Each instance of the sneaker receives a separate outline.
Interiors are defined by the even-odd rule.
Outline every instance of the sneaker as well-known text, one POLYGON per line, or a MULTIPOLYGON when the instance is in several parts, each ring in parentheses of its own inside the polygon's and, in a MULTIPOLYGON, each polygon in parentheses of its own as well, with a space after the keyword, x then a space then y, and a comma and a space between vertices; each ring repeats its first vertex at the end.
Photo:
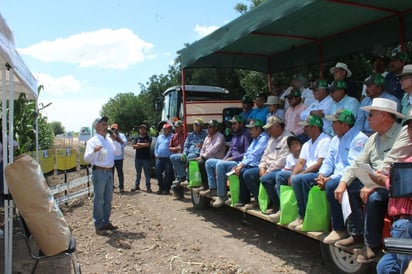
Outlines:
POLYGON ((193 191, 196 193, 200 193, 202 191, 206 190, 205 187, 201 186, 202 187, 193 188, 193 191))
POLYGON ((152 193, 152 191, 150 187, 147 187, 146 192, 148 193, 152 193))
POLYGON ((270 213, 269 217, 272 221, 273 219, 273 222, 278 223, 280 219, 281 213, 280 209, 279 211, 275 212, 277 213, 271 214, 270 213))
POLYGON ((245 206, 245 203, 241 202, 238 202, 234 204, 234 207, 239 208, 241 208, 245 206))
POLYGON ((225 205, 230 206, 231 206, 232 200, 231 202, 231 198, 228 198, 227 200, 226 198, 225 205))
POLYGON ((180 182, 180 184, 181 186, 188 187, 189 184, 187 180, 186 179, 180 182))
POLYGON ((111 231, 116 230, 118 229, 118 226, 116 226, 111 223, 108 224, 102 228, 105 230, 113 230, 111 231))
POLYGON ((360 247, 363 246, 363 238, 359 236, 350 236, 346 238, 341 240, 336 241, 334 245, 339 248, 343 248, 344 249, 350 247, 356 246, 360 247))
POLYGON ((303 225, 303 221, 302 224, 297 225, 294 230, 300 232, 302 232, 303 225))
POLYGON ((335 242, 336 242, 343 239, 347 238, 349 236, 346 231, 337 231, 333 230, 323 239, 323 243, 331 245, 335 244, 335 242))
POLYGON ((96 235, 104 236, 108 235, 108 234, 107 230, 103 227, 104 228, 97 228, 95 229, 96 235))
POLYGON ((206 189, 208 190, 200 191, 199 193, 200 195, 205 196, 211 197, 213 196, 217 196, 217 190, 215 189, 206 189))
POLYGON ((296 230, 294 229, 299 225, 303 224, 303 221, 301 217, 299 217, 292 222, 288 224, 288 228, 292 230, 296 230))
POLYGON ((139 185, 138 187, 137 185, 136 187, 131 189, 131 192, 139 191, 140 189, 139 185))
POLYGON ((258 208, 258 204, 255 200, 254 202, 249 203, 243 206, 245 207, 242 207, 246 210, 249 210, 258 208))
POLYGON ((225 205, 225 203, 227 199, 227 197, 225 196, 217 196, 216 200, 213 202, 212 206, 216 208, 221 207, 224 205, 225 205))
POLYGON ((357 257, 357 262, 362 264, 363 263, 369 263, 375 261, 377 256, 375 255, 378 253, 379 253, 380 248, 372 248, 368 246, 365 246, 361 249, 355 249, 355 254, 357 257))

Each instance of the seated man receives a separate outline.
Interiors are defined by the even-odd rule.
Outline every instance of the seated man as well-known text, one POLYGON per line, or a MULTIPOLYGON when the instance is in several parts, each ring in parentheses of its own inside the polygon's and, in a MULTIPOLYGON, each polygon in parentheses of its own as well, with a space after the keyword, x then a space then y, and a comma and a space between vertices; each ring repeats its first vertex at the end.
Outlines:
MULTIPOLYGON (((332 85, 330 89, 330 95, 333 100, 333 102, 329 110, 330 112, 325 114, 329 115, 334 113, 338 110, 342 109, 346 109, 350 111, 356 116, 357 112, 359 108, 359 101, 355 98, 347 95, 348 88, 347 83, 343 80, 335 80, 332 85)), ((331 127, 327 127, 329 128, 325 128, 325 132, 329 135, 333 136, 333 131, 331 127)))
MULTIPOLYGON (((412 198, 394 198, 390 197, 388 203, 388 215, 393 218, 391 237, 396 238, 412 239, 412 198)), ((376 268, 377 274, 398 273, 404 273, 408 266, 408 263, 412 260, 412 256, 388 253, 386 253, 380 260, 376 268)), ((376 176, 372 177, 376 183, 389 187, 391 183, 386 175, 381 173, 376 176)), ((412 142, 412 111, 409 116, 404 121, 404 125, 407 125, 408 133, 410 139, 412 142)), ((403 162, 412 162, 412 154, 406 159, 402 159, 403 162)))
POLYGON ((194 189, 194 191, 199 192, 208 189, 208 183, 205 165, 206 160, 212 158, 221 159, 224 157, 226 149, 226 142, 225 138, 222 133, 218 132, 219 122, 215 120, 211 120, 206 124, 207 128, 208 134, 205 139, 199 155, 196 159, 197 160, 202 180, 202 186, 198 188, 194 189))
POLYGON ((285 113, 285 130, 291 133, 299 138, 302 143, 306 142, 308 138, 304 132, 303 126, 299 125, 301 113, 307 108, 302 102, 301 97, 301 93, 297 90, 291 90, 290 94, 286 97, 289 104, 289 106, 285 113))
POLYGON ((170 157, 176 177, 172 187, 173 193, 177 199, 183 198, 183 189, 179 184, 185 183, 187 178, 186 167, 188 161, 197 158, 200 154, 200 150, 207 135, 206 131, 202 129, 203 121, 199 119, 195 119, 193 123, 193 131, 188 134, 185 140, 183 147, 183 152, 181 153, 172 154, 170 157))
POLYGON ((242 207, 250 202, 250 193, 246 186, 244 179, 244 174, 248 169, 258 167, 261 157, 267 144, 269 138, 268 134, 264 131, 263 126, 264 124, 259 120, 253 120, 245 127, 249 128, 249 132, 252 139, 247 151, 243 157, 241 162, 232 169, 239 178, 240 188, 239 198, 239 202, 235 204, 235 207, 242 207))
POLYGON ((287 173, 286 171, 279 172, 276 176, 276 184, 282 185, 286 185, 288 184, 292 186, 297 200, 299 217, 287 226, 291 229, 301 230, 305 213, 308 195, 310 188, 316 184, 314 179, 317 177, 317 173, 325 157, 326 157, 330 141, 330 136, 322 132, 323 124, 322 119, 317 116, 309 116, 307 120, 299 124, 304 126, 304 130, 309 139, 308 141, 304 143, 297 163, 291 173, 287 173))
POLYGON ((364 149, 351 165, 345 171, 342 176, 341 181, 335 191, 335 197, 338 201, 342 201, 343 194, 347 189, 352 212, 348 219, 350 236, 335 243, 336 247, 345 247, 363 243, 366 245, 358 251, 357 261, 360 263, 372 262, 381 250, 382 236, 382 230, 384 222, 384 216, 386 212, 388 199, 388 191, 384 188, 365 187, 361 181, 354 175, 354 169, 358 168, 358 163, 369 164, 375 172, 380 170, 386 156, 391 149, 401 129, 401 125, 396 122, 397 117, 403 118, 403 115, 397 112, 397 105, 394 101, 383 98, 374 98, 371 106, 362 107, 362 109, 369 112, 368 120, 371 129, 376 132, 367 140, 364 149))
POLYGON ((332 231, 323 241, 326 244, 333 244, 339 240, 347 237, 346 227, 343 218, 341 204, 334 198, 334 192, 338 184, 345 169, 350 165, 363 149, 368 137, 358 129, 354 127, 355 119, 354 115, 348 110, 340 110, 333 115, 327 116, 325 118, 332 122, 332 127, 335 134, 330 143, 328 153, 321 166, 316 180, 318 185, 322 189, 326 189, 326 192, 329 204, 331 217, 332 231))
POLYGON ((287 139, 291 134, 284 129, 284 122, 276 116, 271 116, 263 128, 266 129, 270 136, 269 140, 258 167, 248 169, 244 172, 243 176, 247 189, 251 192, 255 199, 253 206, 257 206, 258 197, 260 182, 261 181, 265 188, 270 199, 269 209, 266 213, 270 214, 277 211, 279 208, 279 201, 275 192, 275 179, 276 173, 284 167, 286 162, 286 159, 289 153, 289 149, 287 145, 287 139))
POLYGON ((206 195, 215 196, 217 193, 217 198, 212 205, 215 207, 222 207, 227 199, 227 193, 226 184, 227 178, 226 173, 239 163, 249 146, 250 140, 250 136, 248 132, 244 127, 244 120, 242 115, 236 115, 228 122, 231 122, 233 135, 231 142, 230 147, 225 156, 222 160, 220 159, 211 158, 206 161, 206 166, 209 188, 210 189, 200 192, 201 195, 206 195))
POLYGON ((265 93, 261 92, 263 93, 258 93, 256 96, 255 102, 255 106, 252 110, 248 118, 249 121, 254 120, 259 120, 263 122, 264 123, 266 122, 266 118, 269 112, 268 107, 264 105, 266 98, 266 97, 265 93))

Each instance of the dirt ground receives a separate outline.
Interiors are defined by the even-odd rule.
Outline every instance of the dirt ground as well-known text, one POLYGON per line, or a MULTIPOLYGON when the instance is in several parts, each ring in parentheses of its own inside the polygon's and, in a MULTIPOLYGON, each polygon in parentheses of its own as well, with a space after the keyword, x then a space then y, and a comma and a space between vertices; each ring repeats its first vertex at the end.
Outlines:
MULTIPOLYGON (((272 224, 227 207, 217 209, 197 210, 193 208, 189 193, 185 193, 185 200, 175 201, 172 196, 150 194, 143 191, 129 192, 134 185, 135 172, 134 165, 134 152, 129 146, 126 150, 124 166, 126 192, 120 195, 118 188, 114 189, 112 217, 112 222, 120 228, 108 236, 99 236, 95 234, 91 213, 92 198, 83 198, 61 207, 67 221, 77 242, 77 253, 83 273, 255 273, 332 273, 331 269, 323 263, 318 242, 285 229, 281 229, 272 224)), ((30 273, 34 261, 30 258, 18 225, 16 223, 14 232, 13 251, 13 273, 30 273)), ((67 257, 60 259, 50 259, 39 262, 36 273, 72 273, 70 261, 67 257)), ((0 239, 1 270, 1 274, 4 269, 4 241, 0 239)), ((152 189, 157 191, 157 180, 151 179, 152 189)), ((142 179, 141 187, 145 185, 142 179)))

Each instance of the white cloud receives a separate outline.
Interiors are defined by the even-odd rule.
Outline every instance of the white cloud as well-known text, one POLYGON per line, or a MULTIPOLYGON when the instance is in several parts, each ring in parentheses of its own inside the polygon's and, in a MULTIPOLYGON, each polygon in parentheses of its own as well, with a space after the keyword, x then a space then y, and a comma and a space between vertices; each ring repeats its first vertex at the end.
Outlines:
POLYGON ((125 28, 115 30, 109 29, 103 29, 92 32, 85 32, 65 38, 60 38, 53 41, 43 41, 25 48, 18 49, 19 53, 27 55, 45 62, 59 62, 75 64, 81 67, 92 67, 116 69, 125 69, 129 66, 144 61, 154 45, 141 39, 130 30, 125 28))
POLYGON ((201 38, 211 33, 220 27, 214 26, 201 26, 197 24, 196 25, 194 31, 198 34, 199 38, 201 38))
MULTIPOLYGON (((93 120, 99 116, 99 113, 103 105, 107 102, 107 98, 96 98, 93 100, 83 100, 77 97, 70 99, 54 99, 51 105, 41 111, 42 115, 48 117, 48 122, 56 121, 61 122, 66 131, 74 131, 78 132, 82 126, 86 126, 91 127, 93 120)), ((38 102, 46 104, 50 102, 46 100, 42 101, 38 102)))
POLYGON ((43 94, 46 94, 50 96, 61 95, 81 91, 82 87, 87 83, 82 84, 81 82, 77 80, 71 75, 65 75, 61 77, 57 78, 47 74, 39 73, 36 78, 39 85, 43 85, 45 89, 41 91, 40 96, 43 94))

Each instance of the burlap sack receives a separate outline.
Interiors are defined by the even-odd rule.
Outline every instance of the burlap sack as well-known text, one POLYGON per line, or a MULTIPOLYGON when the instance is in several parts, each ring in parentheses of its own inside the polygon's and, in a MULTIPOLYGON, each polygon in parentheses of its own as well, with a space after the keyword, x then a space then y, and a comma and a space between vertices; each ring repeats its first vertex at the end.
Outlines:
POLYGON ((45 180, 39 164, 33 158, 28 155, 22 155, 15 159, 14 163, 9 164, 5 170, 6 181, 11 194, 18 210, 25 220, 34 240, 44 254, 50 256, 55 255, 67 249, 69 245, 71 234, 69 227, 63 215, 55 201, 45 180))

